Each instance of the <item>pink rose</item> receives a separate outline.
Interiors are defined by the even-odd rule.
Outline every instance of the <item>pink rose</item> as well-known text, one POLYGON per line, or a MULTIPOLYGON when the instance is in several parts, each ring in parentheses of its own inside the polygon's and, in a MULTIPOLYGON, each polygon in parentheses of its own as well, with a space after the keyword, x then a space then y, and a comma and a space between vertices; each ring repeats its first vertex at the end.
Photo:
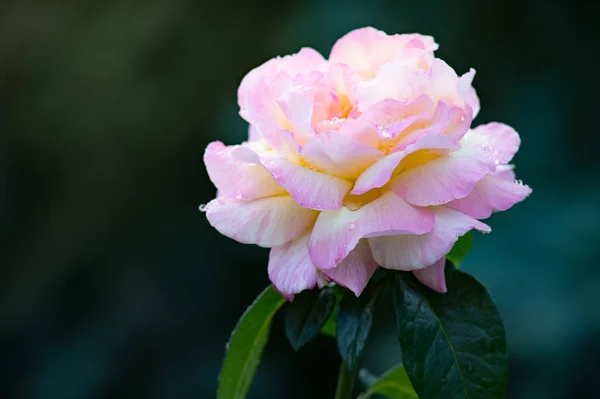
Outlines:
POLYGON ((360 294, 378 266, 413 272, 418 279, 440 293, 446 291, 443 269, 445 256, 459 237, 473 229, 488 233, 491 228, 478 220, 489 217, 493 211, 506 210, 529 195, 532 189, 514 180, 510 163, 520 144, 519 136, 511 127, 498 123, 492 123, 469 130, 473 119, 479 110, 479 101, 471 83, 475 73, 473 69, 459 77, 450 66, 433 55, 438 46, 431 37, 414 34, 389 36, 371 27, 350 32, 335 44, 327 61, 315 50, 305 48, 295 55, 272 59, 248 73, 241 83, 238 93, 241 116, 249 122, 249 140, 241 145, 226 146, 219 142, 208 144, 204 159, 210 177, 218 190, 217 197, 206 206, 207 220, 221 233, 238 241, 271 248, 268 267, 269 276, 275 287, 289 298, 303 290, 332 281, 360 294))

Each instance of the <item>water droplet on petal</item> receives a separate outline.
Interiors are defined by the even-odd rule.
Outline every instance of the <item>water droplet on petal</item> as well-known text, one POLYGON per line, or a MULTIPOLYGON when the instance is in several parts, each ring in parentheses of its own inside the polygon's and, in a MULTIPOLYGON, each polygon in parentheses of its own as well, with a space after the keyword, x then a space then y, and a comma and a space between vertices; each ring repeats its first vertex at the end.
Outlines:
POLYGON ((199 211, 202 212, 206 212, 207 208, 207 204, 201 204, 199 207, 199 211))
POLYGON ((333 117, 332 119, 326 120, 321 121, 321 124, 324 125, 334 125, 339 123, 345 120, 345 118, 333 117))
POLYGON ((356 228, 356 226, 354 222, 350 222, 348 225, 348 229, 352 230, 356 228))
POLYGON ((242 200, 243 196, 241 192, 239 192, 239 191, 235 193, 235 199, 239 201, 240 200, 242 200))
POLYGON ((393 135, 392 131, 390 129, 384 128, 386 129, 381 130, 379 134, 384 139, 391 139, 393 135))

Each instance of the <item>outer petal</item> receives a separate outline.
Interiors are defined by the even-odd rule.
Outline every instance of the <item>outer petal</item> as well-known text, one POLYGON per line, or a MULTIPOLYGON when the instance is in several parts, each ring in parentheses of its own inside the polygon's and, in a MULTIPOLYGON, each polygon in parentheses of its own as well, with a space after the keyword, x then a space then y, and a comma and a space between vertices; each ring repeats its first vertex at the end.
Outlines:
POLYGON ((409 203, 420 206, 428 206, 445 204, 457 198, 461 198, 470 193, 476 183, 488 173, 494 170, 496 165, 492 162, 477 156, 477 154, 471 154, 467 151, 460 150, 449 154, 449 156, 442 157, 401 173, 389 188, 409 203))
POLYGON ((309 48, 302 48, 298 53, 283 57, 277 57, 269 60, 258 67, 253 69, 243 78, 238 91, 238 104, 242 110, 246 108, 246 96, 258 83, 263 78, 267 78, 275 76, 279 71, 285 71, 292 76, 299 74, 307 74, 315 70, 324 70, 327 64, 326 60, 316 50, 309 48))
POLYGON ((518 150, 520 145, 520 138, 517 132, 511 126, 496 122, 492 122, 487 124, 479 126, 469 131, 460 142, 460 143, 473 148, 482 152, 497 163, 504 164, 510 162, 518 150))
POLYGON ((447 289, 444 272, 446 260, 445 255, 432 265, 425 268, 413 271, 414 276, 422 283, 434 290, 440 293, 446 293, 447 289))
POLYGON ((333 47, 330 56, 330 62, 344 63, 359 71, 364 78, 368 78, 374 73, 377 66, 388 61, 398 50, 405 48, 420 48, 430 52, 435 51, 438 47, 432 37, 415 34, 408 34, 388 36, 383 32, 370 27, 353 30, 338 40, 333 47))
POLYGON ((369 238, 368 241, 375 259, 379 265, 385 268, 408 271, 422 269, 433 264, 448 253, 459 237, 474 228, 486 232, 491 231, 488 226, 462 213, 446 207, 439 207, 434 210, 435 214, 435 226, 432 232, 421 235, 392 235, 383 237, 369 238))
POLYGON ((432 62, 430 71, 429 72, 430 78, 427 91, 434 101, 438 101, 441 100, 449 104, 462 106, 466 102, 459 91, 459 79, 455 71, 446 62, 436 57, 432 62))
POLYGON ((220 142, 212 142, 207 147, 204 155, 204 159, 210 179, 215 185, 219 191, 219 196, 232 196, 239 200, 250 201, 255 199, 277 195, 285 193, 285 189, 279 185, 267 171, 260 165, 246 162, 236 157, 235 152, 244 146, 226 146, 220 142))
POLYGON ((331 269, 337 266, 355 247, 361 238, 389 234, 421 234, 431 231, 435 217, 429 209, 412 207, 392 192, 386 192, 382 196, 354 211, 349 209, 345 206, 336 211, 327 211, 321 212, 313 229, 309 242, 309 249, 311 258, 316 266, 321 269, 331 269))
POLYGON ((472 86, 472 82, 475 75, 475 69, 471 68, 470 71, 464 74, 460 77, 458 82, 459 92, 465 101, 471 108, 473 112, 472 118, 476 117, 480 110, 480 102, 475 90, 472 86))
POLYGON ((276 181, 284 187, 298 204, 305 208, 320 210, 331 210, 341 208, 345 195, 351 190, 352 184, 346 180, 310 169, 293 163, 284 158, 274 154, 268 154, 261 157, 261 161, 265 168, 269 171, 276 181))
POLYGON ((363 172, 357 180, 351 193, 357 195, 362 194, 374 188, 378 188, 384 186, 391 178, 394 171, 403 159, 410 154, 423 149, 434 149, 438 150, 451 149, 456 149, 460 147, 456 141, 450 137, 442 134, 426 134, 418 139, 412 144, 407 146, 404 150, 390 154, 372 165, 363 172))
POLYGON ((248 116, 264 138, 269 142, 269 136, 274 132, 282 130, 294 131, 294 137, 302 145, 313 136, 312 122, 314 86, 305 86, 294 82, 291 76, 283 71, 268 81, 264 79, 258 82, 254 88, 248 92, 246 104, 248 116))
POLYGON ((335 282, 350 289, 358 297, 362 292, 376 270, 378 266, 373 257, 369 246, 366 240, 360 240, 356 246, 335 268, 323 271, 325 275, 335 282))
POLYGON ((270 252, 269 258, 268 271, 269 277, 276 289, 287 297, 289 297, 304 290, 313 288, 321 278, 320 273, 311 261, 308 250, 308 240, 309 234, 307 233, 300 237, 282 246, 273 247, 270 252))
POLYGON ((289 196, 276 196, 256 200, 251 202, 241 202, 225 197, 218 198, 210 202, 206 207, 206 213, 210 224, 224 235, 243 243, 254 244, 265 247, 270 247, 282 245, 295 239, 314 223, 318 213, 300 206, 289 196))
POLYGON ((508 209, 517 203, 525 199, 532 191, 532 189, 518 181, 504 179, 504 176, 495 174, 486 176, 476 183, 472 191, 466 197, 452 201, 447 205, 452 208, 478 219, 484 219, 490 216, 493 211, 503 211, 508 209))
POLYGON ((325 171, 330 174, 344 178, 356 178, 361 172, 379 159, 384 155, 379 151, 354 140, 336 131, 328 131, 319 135, 306 144, 302 151, 302 155, 305 162, 309 165, 317 169, 325 171))
POLYGON ((250 124, 249 126, 248 133, 248 142, 252 142, 260 140, 261 136, 260 137, 260 133, 254 125, 250 124))
POLYGON ((514 170, 514 165, 498 165, 494 174, 494 175, 502 178, 506 180, 515 181, 516 177, 514 170))
POLYGON ((246 105, 245 111, 251 122, 263 136, 274 131, 284 129, 291 130, 292 126, 277 101, 292 85, 292 78, 285 72, 281 72, 269 80, 261 79, 246 95, 246 105))

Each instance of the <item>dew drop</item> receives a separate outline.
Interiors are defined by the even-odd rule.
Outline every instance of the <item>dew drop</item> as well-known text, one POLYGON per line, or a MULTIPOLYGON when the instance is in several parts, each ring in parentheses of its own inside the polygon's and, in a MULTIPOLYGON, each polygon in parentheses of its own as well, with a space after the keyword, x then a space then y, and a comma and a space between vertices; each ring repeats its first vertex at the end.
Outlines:
POLYGON ((206 212, 207 208, 207 204, 202 204, 200 205, 199 206, 199 211, 202 212, 206 212))
POLYGON ((345 120, 345 118, 333 117, 332 119, 326 120, 321 121, 321 124, 324 125, 334 125, 339 123, 345 120))
POLYGON ((239 191, 235 193, 235 199, 239 201, 240 200, 242 200, 243 196, 241 192, 239 192, 239 191))
POLYGON ((392 131, 386 128, 385 128, 380 131, 380 136, 385 139, 391 139, 393 134, 392 131))
POLYGON ((348 225, 348 229, 351 230, 355 229, 356 227, 355 223, 354 222, 350 222, 348 225))

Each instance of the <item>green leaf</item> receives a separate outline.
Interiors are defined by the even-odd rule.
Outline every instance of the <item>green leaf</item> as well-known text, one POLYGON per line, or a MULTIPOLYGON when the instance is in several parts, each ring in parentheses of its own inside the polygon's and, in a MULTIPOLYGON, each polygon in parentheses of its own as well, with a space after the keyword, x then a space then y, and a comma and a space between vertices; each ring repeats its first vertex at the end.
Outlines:
POLYGON ((354 294, 347 290, 340 302, 339 309, 336 321, 337 325, 337 341, 338 349, 343 360, 351 372, 356 366, 359 358, 362 353, 371 330, 376 299, 377 299, 383 287, 383 283, 378 283, 374 284, 370 283, 358 299, 354 294))
POLYGON ((505 399, 508 371, 505 331, 496 306, 483 286, 471 276, 454 268, 448 261, 446 267, 447 294, 439 294, 419 283, 410 273, 397 272, 394 296, 394 303, 403 362, 413 386, 421 399, 442 398, 469 399, 505 399))
POLYGON ((377 394, 383 395, 390 399, 419 399, 413 388, 405 369, 402 365, 398 365, 385 373, 371 385, 368 391, 360 395, 358 399, 367 399, 377 394))
POLYGON ((339 309, 339 303, 346 292, 345 288, 336 285, 330 287, 335 295, 335 303, 332 311, 324 324, 321 329, 321 333, 328 336, 335 338, 337 331, 337 316, 339 309))
POLYGON ((292 346, 296 350, 298 350, 318 334, 334 307, 336 300, 334 292, 329 288, 325 288, 321 290, 316 289, 302 292, 296 296, 293 302, 288 305, 285 315, 285 327, 286 335, 292 346))
POLYGON ((464 235, 458 238, 451 250, 446 256, 447 259, 451 261, 454 265, 458 266, 466 256, 471 248, 473 243, 473 236, 471 230, 464 235))
POLYGON ((336 324, 336 320, 338 312, 339 307, 335 303, 332 311, 324 324, 321 329, 321 333, 328 336, 335 337, 336 337, 337 328, 336 324))
POLYGON ((268 339, 272 318, 279 308, 285 303, 285 299, 270 285, 256 299, 243 314, 233 332, 227 346, 227 351, 220 374, 217 392, 217 399, 241 399, 246 396, 268 339))

